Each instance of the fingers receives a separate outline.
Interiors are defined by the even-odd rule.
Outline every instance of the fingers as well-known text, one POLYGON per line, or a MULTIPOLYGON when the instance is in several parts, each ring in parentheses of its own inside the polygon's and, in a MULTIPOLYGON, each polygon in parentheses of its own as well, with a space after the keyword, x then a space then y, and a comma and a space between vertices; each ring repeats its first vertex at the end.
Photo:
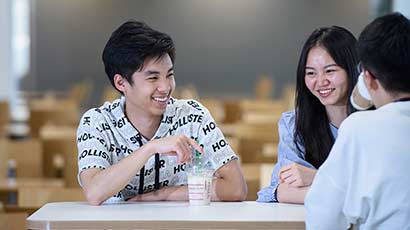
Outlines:
POLYGON ((192 140, 194 139, 188 138, 189 145, 193 148, 198 151, 202 154, 204 154, 204 152, 200 145, 195 142, 197 141, 192 140))
POLYGON ((192 151, 191 147, 203 154, 203 149, 193 140, 183 135, 180 135, 177 140, 178 144, 177 143, 178 147, 177 153, 178 157, 178 162, 181 163, 187 162, 191 160, 191 155, 192 151))
POLYGON ((287 171, 291 169, 292 169, 292 164, 290 164, 285 166, 284 166, 279 169, 278 174, 278 175, 282 174, 282 173, 287 171))
POLYGON ((282 175, 286 172, 289 172, 292 168, 292 164, 291 164, 284 166, 279 169, 278 174, 279 175, 277 175, 280 182, 283 183, 284 176, 282 175))
POLYGON ((177 143, 178 146, 177 149, 178 162, 181 163, 186 162, 188 158, 189 157, 191 152, 189 146, 182 142, 177 143))
POLYGON ((284 179, 284 183, 287 184, 292 185, 292 184, 297 182, 297 178, 296 177, 292 175, 293 176, 287 177, 288 178, 284 179))
POLYGON ((292 171, 290 170, 288 170, 283 172, 279 175, 279 179, 284 183, 286 183, 285 180, 294 175, 292 171))
POLYGON ((191 154, 194 148, 194 150, 196 150, 202 154, 204 154, 204 152, 200 145, 198 144, 192 139, 184 135, 176 135, 171 137, 167 137, 161 140, 158 144, 161 149, 160 153, 164 153, 172 155, 177 155, 177 162, 179 163, 183 163, 187 162, 191 160, 191 154))

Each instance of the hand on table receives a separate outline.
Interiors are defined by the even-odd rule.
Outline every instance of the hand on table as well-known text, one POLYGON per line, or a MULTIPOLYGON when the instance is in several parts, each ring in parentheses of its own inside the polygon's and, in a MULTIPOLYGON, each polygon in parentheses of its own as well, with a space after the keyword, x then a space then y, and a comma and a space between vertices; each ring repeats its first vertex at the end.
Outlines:
POLYGON ((310 186, 312 183, 314 178, 317 171, 316 169, 309 168, 296 163, 292 163, 292 164, 284 166, 280 168, 278 173, 279 183, 282 183, 287 184, 291 186, 298 187, 310 186))

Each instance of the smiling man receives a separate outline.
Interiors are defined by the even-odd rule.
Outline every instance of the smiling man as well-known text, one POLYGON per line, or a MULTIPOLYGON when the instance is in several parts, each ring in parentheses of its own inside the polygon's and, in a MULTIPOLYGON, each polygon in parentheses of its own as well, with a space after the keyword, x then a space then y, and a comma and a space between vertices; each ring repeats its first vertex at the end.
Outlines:
POLYGON ((113 32, 103 51, 103 59, 106 73, 113 87, 121 93, 122 97, 112 102, 107 102, 100 107, 88 110, 81 119, 77 132, 79 180, 89 204, 98 205, 104 202, 108 203, 126 201, 188 200, 187 177, 185 170, 193 149, 201 152, 206 165, 214 170, 215 177, 212 188, 212 201, 240 201, 245 199, 247 192, 246 184, 238 162, 238 158, 229 145, 207 109, 195 100, 178 100, 171 97, 175 87, 174 65, 175 49, 172 39, 166 34, 155 30, 143 23, 129 20, 113 32))

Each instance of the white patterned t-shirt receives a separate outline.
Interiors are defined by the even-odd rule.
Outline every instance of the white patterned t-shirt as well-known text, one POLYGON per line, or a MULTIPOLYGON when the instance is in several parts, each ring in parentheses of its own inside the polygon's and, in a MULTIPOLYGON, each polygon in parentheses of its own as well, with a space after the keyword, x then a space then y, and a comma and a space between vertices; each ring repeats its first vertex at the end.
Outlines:
MULTIPOLYGON (((138 154, 133 152, 149 141, 140 134, 129 121, 126 117, 124 112, 125 96, 112 102, 107 102, 101 107, 88 110, 82 117, 77 132, 78 158, 79 176, 82 171, 92 168, 105 169, 117 163, 130 154, 138 154)), ((195 100, 179 100, 171 98, 168 104, 159 127, 154 135, 153 139, 163 138, 168 136, 182 134, 198 141, 205 151, 202 160, 206 166, 216 170, 230 161, 238 158, 226 140, 207 109, 195 100)), ((154 154, 146 163, 144 167, 121 191, 105 202, 125 201, 139 194, 153 191, 166 186, 187 185, 187 177, 185 171, 187 164, 177 164, 177 157, 166 154, 154 154)))

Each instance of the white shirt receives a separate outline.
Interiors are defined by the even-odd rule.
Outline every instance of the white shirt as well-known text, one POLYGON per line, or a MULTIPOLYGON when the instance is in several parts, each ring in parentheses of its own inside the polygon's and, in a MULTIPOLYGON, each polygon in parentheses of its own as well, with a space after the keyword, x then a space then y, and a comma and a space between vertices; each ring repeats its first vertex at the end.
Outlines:
MULTIPOLYGON (((99 108, 89 109, 82 117, 77 132, 78 158, 79 176, 82 171, 91 168, 105 169, 117 163, 149 141, 142 136, 127 119, 124 112, 125 97, 111 102, 107 102, 99 108)), ((193 139, 197 139, 199 144, 203 147, 205 153, 202 157, 203 165, 216 170, 230 161, 238 158, 226 141, 221 131, 216 125, 214 120, 207 109, 196 101, 192 100, 178 100, 171 98, 159 127, 156 132, 153 139, 161 138, 173 135, 182 134, 193 139)), ((154 155, 146 162, 142 184, 139 173, 117 194, 106 202, 124 201, 137 195, 139 191, 149 192, 154 190, 155 177, 159 169, 159 188, 166 186, 187 185, 186 164, 177 164, 177 157, 164 154, 159 154, 156 171, 154 155)))
POLYGON ((358 229, 410 229, 410 102, 395 102, 387 104, 374 111, 357 112, 349 116, 341 125, 338 136, 328 158, 318 171, 311 187, 305 199, 307 229, 347 229, 351 224, 358 229))

